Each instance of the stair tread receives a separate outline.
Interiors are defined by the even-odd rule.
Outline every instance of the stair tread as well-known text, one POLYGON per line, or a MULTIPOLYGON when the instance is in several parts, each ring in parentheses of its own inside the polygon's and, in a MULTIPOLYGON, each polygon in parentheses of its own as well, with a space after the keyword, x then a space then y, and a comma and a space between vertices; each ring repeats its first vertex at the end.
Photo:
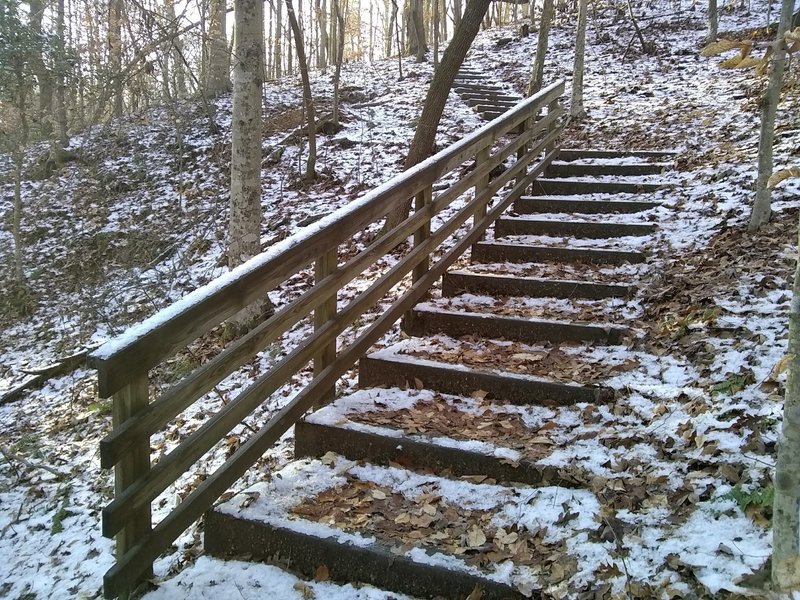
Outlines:
POLYGON ((614 325, 639 318, 643 312, 641 306, 637 301, 618 298, 609 298, 601 300, 545 298, 531 298, 526 296, 497 298, 492 296, 467 293, 451 297, 433 298, 416 305, 416 310, 430 310, 457 311, 467 313, 502 315, 525 318, 571 322, 614 325))
MULTIPOLYGON (((307 545, 332 538, 340 543, 344 553, 348 546, 404 562, 395 568, 406 568, 407 561, 428 568, 436 568, 485 582, 483 598, 500 598, 502 591, 515 597, 536 597, 546 581, 526 565, 542 562, 550 555, 566 553, 560 538, 547 541, 544 528, 561 528, 571 533, 596 528, 600 505, 594 493, 586 490, 549 486, 538 487, 534 496, 527 485, 506 486, 418 474, 393 467, 361 466, 337 455, 330 455, 324 460, 299 460, 280 471, 272 481, 258 484, 214 509, 217 515, 250 523, 254 527, 280 528, 308 538, 307 545), (515 530, 524 550, 498 560, 489 558, 489 553, 497 551, 491 540, 515 530), (578 516, 565 526, 557 525, 563 510, 562 503, 578 516)), ((464 597, 455 580, 448 597, 464 597)), ((330 576, 335 577, 335 566, 330 566, 330 576)))
POLYGON ((631 220, 632 215, 624 213, 578 213, 561 212, 557 213, 521 213, 501 216, 497 221, 502 221, 549 224, 556 223, 567 225, 573 225, 578 227, 585 224, 604 224, 658 227, 658 222, 641 219, 642 212, 635 215, 640 220, 631 220))
MULTIPOLYGON (((507 238, 483 240, 474 245, 479 246, 502 247, 518 248, 545 249, 557 247, 566 250, 591 250, 600 253, 615 253, 621 251, 639 252, 637 253, 644 255, 636 249, 625 249, 614 247, 608 247, 600 241, 593 239, 585 240, 599 242, 595 244, 580 246, 564 245, 563 240, 564 238, 548 236, 514 236, 515 239, 507 238), (516 241, 514 240, 521 237, 535 237, 542 238, 543 241, 538 245, 516 241)), ((629 236, 633 239, 641 241, 641 236, 629 236)))
MULTIPOLYGON (((629 281, 619 281, 599 282, 588 281, 566 277, 561 278, 549 277, 538 277, 531 275, 522 275, 500 270, 496 272, 481 272, 472 269, 475 267, 485 266, 479 264, 448 271, 448 275, 503 278, 504 279, 515 279, 548 283, 548 282, 566 284, 588 284, 609 285, 617 285, 627 287, 635 286, 635 282, 629 281)), ((501 267, 510 266, 500 262, 501 267)))
POLYGON ((611 266, 601 266, 588 263, 565 264, 557 263, 523 262, 518 263, 499 262, 495 263, 473 263, 450 272, 455 272, 485 275, 493 275, 511 277, 534 278, 563 281, 580 281, 587 283, 633 285, 634 279, 640 276, 648 267, 644 264, 626 264, 611 266))
MULTIPOLYGON (((583 326, 601 328, 617 328, 621 327, 620 321, 624 319, 610 317, 607 315, 577 315, 564 312, 559 313, 555 310, 548 310, 547 306, 537 309, 527 308, 521 305, 516 309, 504 306, 502 308, 488 307, 484 305, 452 304, 454 303, 438 302, 426 302, 418 304, 412 311, 423 313, 435 313, 476 318, 520 321, 545 324, 583 326), (602 320, 598 320, 600 316, 606 317, 602 320)), ((452 300, 456 298, 445 298, 440 300, 452 300)))
POLYGON ((647 236, 625 236, 610 238, 584 238, 571 235, 527 235, 513 234, 490 240, 486 243, 508 244, 522 246, 564 247, 575 248, 605 250, 639 251, 651 245, 651 238, 647 236))

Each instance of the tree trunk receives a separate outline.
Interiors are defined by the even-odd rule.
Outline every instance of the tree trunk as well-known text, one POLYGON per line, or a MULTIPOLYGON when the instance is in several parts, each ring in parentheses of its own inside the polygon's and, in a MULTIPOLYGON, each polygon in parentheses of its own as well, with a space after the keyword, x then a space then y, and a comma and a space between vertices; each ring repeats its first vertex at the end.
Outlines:
POLYGON ((454 32, 458 27, 462 18, 463 13, 462 0, 453 0, 453 14, 454 32))
MULTIPOLYGON (((261 105, 263 38, 263 0, 235 0, 235 38, 231 162, 231 185, 228 260, 232 269, 257 255, 261 251, 260 236, 262 214, 261 201, 261 105)), ((241 310, 235 319, 240 326, 249 326, 271 307, 267 299, 241 310)))
POLYGON ((335 125, 339 125, 339 92, 341 72, 341 68, 343 59, 345 28, 345 22, 343 12, 340 5, 340 0, 332 0, 333 15, 336 23, 337 41, 335 57, 335 70, 333 82, 333 98, 332 119, 335 125))
POLYGON ((433 24, 432 30, 433 34, 432 36, 433 44, 433 60, 434 68, 438 66, 439 58, 439 20, 440 22, 439 13, 439 0, 432 0, 432 8, 433 14, 432 18, 433 24))
POLYGON ((530 82, 528 88, 528 96, 531 96, 541 89, 543 82, 543 75, 545 59, 548 46, 549 27, 553 18, 554 8, 554 0, 544 0, 539 30, 537 40, 537 47, 533 70, 530 82))
POLYGON ((123 97, 123 79, 121 75, 122 67, 122 43, 121 34, 122 12, 122 4, 123 0, 111 0, 109 22, 110 65, 113 81, 113 93, 114 97, 113 110, 113 115, 118 118, 122 116, 124 108, 123 97))
POLYGON ((319 40, 317 58, 317 68, 325 72, 328 64, 328 51, 329 43, 327 27, 327 5, 325 0, 316 0, 315 9, 317 20, 317 25, 319 33, 319 40))
POLYGON ((749 224, 749 230, 754 232, 769 221, 771 210, 771 191, 767 187, 767 182, 772 174, 773 166, 773 147, 775 119, 783 80, 783 75, 786 59, 786 50, 783 38, 792 17, 794 0, 783 0, 781 14, 772 56, 771 66, 772 70, 769 77, 768 85, 761 102, 761 124, 758 155, 758 173, 756 183, 756 196, 749 224))
POLYGON ((276 7, 276 22, 274 44, 274 53, 275 73, 276 79, 280 79, 283 75, 282 62, 282 3, 278 0, 276 7))
POLYGON ((57 0, 56 23, 56 60, 55 66, 56 82, 56 104, 55 113, 57 128, 57 140, 61 148, 65 148, 69 144, 68 135, 68 126, 66 102, 66 86, 65 81, 67 66, 65 58, 65 49, 66 45, 65 34, 65 17, 64 0, 57 0))
POLYGON ((797 460, 800 455, 800 258, 799 256, 794 276, 793 293, 789 317, 788 354, 790 358, 788 378, 785 393, 783 424, 777 447, 777 460, 775 474, 773 513, 773 540, 772 581, 774 591, 788 591, 800 588, 800 471, 797 460))
POLYGON ((225 0, 210 0, 209 11, 208 46, 208 71, 206 83, 206 96, 215 97, 223 93, 230 91, 232 86, 230 78, 230 64, 226 28, 226 7, 225 0))
MULTIPOLYGON (((452 40, 443 54, 441 62, 436 69, 431 83, 405 163, 405 169, 412 167, 431 155, 435 141, 437 131, 451 87, 469 49, 480 28, 482 20, 492 0, 468 0, 464 15, 454 33, 452 40)), ((410 210, 412 199, 408 199, 395 207, 387 216, 384 230, 390 230, 406 219, 410 210)))
POLYGON ((287 9, 288 20, 294 36, 297 53, 298 63, 302 79, 304 104, 308 123, 307 128, 309 143, 309 153, 305 176, 307 180, 315 179, 316 146, 316 132, 315 111, 310 83, 302 33, 295 15, 291 0, 285 0, 287 9))
POLYGON ((35 50, 31 52, 30 61, 31 70, 36 78, 39 91, 39 101, 35 116, 35 121, 44 137, 49 137, 52 132, 53 75, 46 65, 44 59, 44 43, 45 37, 42 27, 42 21, 44 14, 44 5, 42 0, 29 0, 30 14, 30 28, 35 40, 35 50))
POLYGON ((576 34, 575 55, 572 84, 570 115, 576 119, 583 119, 586 115, 583 102, 583 84, 585 49, 585 40, 587 17, 588 0, 579 0, 576 34))
POLYGON ((712 42, 716 40, 718 32, 718 13, 717 0, 708 0, 708 18, 709 22, 708 37, 708 43, 712 42))
POLYGON ((404 11, 407 46, 408 53, 415 56, 417 62, 424 62, 427 49, 425 37, 425 29, 424 25, 422 0, 409 0, 404 11))
POLYGON ((186 96, 186 85, 182 42, 178 32, 178 23, 175 11, 174 0, 165 0, 165 7, 166 17, 168 21, 168 31, 172 32, 174 36, 170 42, 171 46, 172 74, 171 80, 172 88, 172 96, 176 98, 186 96))

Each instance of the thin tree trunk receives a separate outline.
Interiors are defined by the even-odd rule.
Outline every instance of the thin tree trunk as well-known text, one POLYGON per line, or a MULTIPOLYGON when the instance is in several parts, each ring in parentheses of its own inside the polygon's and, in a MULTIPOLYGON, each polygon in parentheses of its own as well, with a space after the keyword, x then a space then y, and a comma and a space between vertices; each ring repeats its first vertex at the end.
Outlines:
POLYGON ((543 82, 543 76, 545 60, 548 46, 549 27, 553 18, 554 8, 554 0, 544 0, 537 40, 537 47, 533 70, 530 82, 528 88, 528 96, 531 96, 541 89, 543 82))
POLYGON ((316 148, 316 133, 315 110, 310 83, 302 33, 295 15, 291 0, 285 0, 287 9, 287 15, 294 37, 297 50, 298 63, 302 79, 304 103, 307 120, 307 128, 309 143, 309 154, 306 169, 306 179, 311 180, 315 178, 316 148))
POLYGON ((433 28, 432 26, 433 33, 432 37, 433 43, 433 63, 435 68, 438 64, 439 60, 439 8, 439 0, 432 0, 433 19, 433 28))
POLYGON ((368 51, 369 62, 372 63, 374 62, 374 37, 375 32, 374 17, 374 2, 370 0, 369 7, 369 31, 368 42, 369 46, 368 51))
POLYGON ((773 504, 773 540, 772 581, 774 591, 787 591, 800 588, 800 470, 797 459, 800 454, 800 256, 798 259, 794 275, 793 292, 789 316, 788 354, 790 358, 788 378, 785 393, 783 424, 777 447, 777 460, 775 472, 775 492, 773 504))
POLYGON ((385 39, 385 55, 388 59, 392 54, 392 42, 393 32, 395 25, 395 21, 397 13, 397 6, 395 0, 391 0, 392 10, 389 10, 388 1, 387 4, 387 8, 388 24, 385 39))
POLYGON ((45 7, 42 0, 28 0, 30 10, 29 25, 35 39, 35 49, 31 54, 30 65, 37 82, 39 91, 39 100, 36 112, 34 126, 37 122, 43 136, 48 137, 52 133, 53 75, 46 65, 44 59, 44 41, 45 37, 42 27, 42 22, 45 7))
POLYGON ((325 0, 316 0, 315 9, 317 20, 317 24, 319 35, 319 40, 317 58, 317 67, 325 73, 328 63, 328 53, 329 43, 327 27, 327 5, 325 0))
POLYGON ((337 42, 335 57, 335 70, 333 84, 333 98, 332 119, 335 125, 339 125, 339 90, 344 47, 345 23, 343 12, 340 5, 340 0, 332 0, 333 15, 336 22, 337 42))
MULTIPOLYGON (((231 167, 231 186, 228 258, 230 267, 234 268, 261 252, 260 233, 262 215, 261 200, 261 104, 263 40, 263 0, 235 0, 235 35, 231 167)), ((242 327, 250 326, 272 307, 267 299, 240 311, 235 320, 242 327)))
MULTIPOLYGON (((708 0, 708 17, 709 21, 708 42, 712 42, 716 40, 718 32, 718 13, 717 0, 708 0)), ((771 7, 771 0, 770 5, 771 7)))
POLYGON ((274 43, 274 52, 275 74, 276 79, 280 79, 283 75, 282 70, 282 3, 278 0, 276 4, 276 23, 274 43))
POLYGON ((772 174, 773 166, 773 148, 775 120, 782 86, 786 57, 786 50, 783 38, 792 17, 794 0, 783 0, 781 15, 774 44, 771 65, 772 70, 770 74, 768 84, 761 103, 762 109, 758 156, 758 173, 756 183, 756 196, 749 224, 750 231, 757 230, 769 221, 771 210, 771 191, 767 187, 767 182, 772 174))
POLYGON ((65 148, 69 144, 68 135, 68 126, 66 102, 66 88, 65 79, 67 67, 65 56, 65 49, 66 45, 65 34, 65 13, 64 0, 57 0, 56 23, 56 62, 55 66, 56 82, 56 106, 55 113, 57 128, 57 140, 61 148, 65 148))
POLYGON ((578 18, 576 32, 575 57, 573 73, 570 114, 574 119, 583 119, 586 115, 583 100, 583 84, 585 49, 585 40, 587 17, 588 0, 579 0, 578 9, 578 18))
POLYGON ((462 0, 453 0, 453 15, 454 31, 459 25, 462 18, 463 12, 462 0))
MULTIPOLYGON (((480 28, 481 22, 489 7, 491 0, 468 0, 463 17, 442 57, 442 61, 436 69, 431 83, 405 163, 407 169, 417 164, 430 156, 434 145, 437 131, 451 87, 469 49, 480 28)), ((394 228, 407 218, 410 210, 412 198, 397 205, 388 215, 383 229, 387 230, 394 228)))
POLYGON ((109 27, 110 63, 112 69, 114 102, 113 105, 113 115, 118 118, 122 116, 124 108, 123 97, 123 79, 120 75, 122 68, 122 42, 121 35, 122 13, 122 0, 111 0, 110 10, 109 27))

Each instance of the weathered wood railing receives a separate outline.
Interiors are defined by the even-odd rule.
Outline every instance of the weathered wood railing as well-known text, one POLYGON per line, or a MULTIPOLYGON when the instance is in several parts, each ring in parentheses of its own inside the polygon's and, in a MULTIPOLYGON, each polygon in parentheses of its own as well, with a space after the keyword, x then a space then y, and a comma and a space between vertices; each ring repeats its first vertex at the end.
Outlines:
POLYGON ((117 562, 104 577, 105 597, 124 595, 152 570, 152 562, 232 485, 308 410, 329 400, 337 380, 424 295, 449 266, 482 235, 489 225, 529 186, 555 156, 563 109, 558 104, 565 85, 558 81, 470 135, 297 234, 278 243, 254 259, 191 294, 101 347, 89 359, 98 372, 100 397, 113 396, 113 430, 100 445, 102 468, 115 468, 115 499, 103 510, 103 534, 117 539, 117 562), (314 262, 316 283, 307 291, 150 402, 148 373, 187 345, 314 262), (304 318, 314 311, 314 332, 168 453, 151 466, 150 437, 304 318), (314 378, 158 524, 152 529, 151 503, 270 396, 313 359, 314 378), (383 219, 395 204, 415 198, 415 212, 397 227, 380 235, 367 248, 338 265, 338 248, 358 232, 383 219), (413 234, 414 246, 365 291, 337 310, 336 292, 413 234), (336 352, 336 339, 411 272, 414 281, 372 324, 336 352), (445 175, 474 157, 475 168, 454 184, 433 194, 434 184, 445 175), (433 217, 474 186, 474 195, 435 230, 430 226, 433 217), (431 265, 431 254, 472 217, 472 226, 431 265), (503 187, 505 191, 493 205, 488 204, 503 187), (489 179, 499 165, 503 173, 489 179))

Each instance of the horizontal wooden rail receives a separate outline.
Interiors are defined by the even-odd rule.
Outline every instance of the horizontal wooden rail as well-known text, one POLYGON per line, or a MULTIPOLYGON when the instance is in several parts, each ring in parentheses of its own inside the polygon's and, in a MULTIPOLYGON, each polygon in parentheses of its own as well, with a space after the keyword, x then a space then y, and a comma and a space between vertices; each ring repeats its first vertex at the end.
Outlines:
POLYGON ((336 212, 176 303, 93 353, 101 395, 113 394, 115 406, 122 402, 112 433, 101 442, 101 466, 117 468, 117 487, 114 500, 103 510, 103 533, 118 539, 118 560, 103 580, 107 598, 127 592, 151 567, 153 560, 223 494, 308 410, 329 401, 336 382, 408 310, 414 306, 444 272, 540 174, 555 157, 563 110, 558 103, 564 84, 560 82, 546 88, 472 134, 336 212), (316 263, 317 281, 303 294, 153 400, 147 401, 147 372, 263 294, 316 263), (140 460, 149 453, 149 438, 304 318, 314 313, 315 330, 212 416, 153 466, 140 460), (253 432, 242 446, 154 528, 149 527, 150 504, 202 457, 313 359, 315 366, 313 379, 276 414, 253 432), (416 197, 416 212, 392 230, 382 234, 365 249, 337 265, 338 248, 354 234, 381 220, 395 204, 416 197), (337 308, 332 302, 338 292, 413 233, 415 245, 356 297, 337 308), (364 331, 356 334, 354 324, 410 274, 414 274, 412 287, 397 291, 398 298, 364 331), (437 179, 474 158, 475 168, 435 195, 432 190, 437 179), (433 228, 432 219, 474 187, 475 193, 433 228), (338 337, 348 330, 356 338, 335 351, 338 337), (449 238, 452 246, 431 264, 431 259, 449 238), (453 235, 472 219, 472 227, 453 241, 453 235))

